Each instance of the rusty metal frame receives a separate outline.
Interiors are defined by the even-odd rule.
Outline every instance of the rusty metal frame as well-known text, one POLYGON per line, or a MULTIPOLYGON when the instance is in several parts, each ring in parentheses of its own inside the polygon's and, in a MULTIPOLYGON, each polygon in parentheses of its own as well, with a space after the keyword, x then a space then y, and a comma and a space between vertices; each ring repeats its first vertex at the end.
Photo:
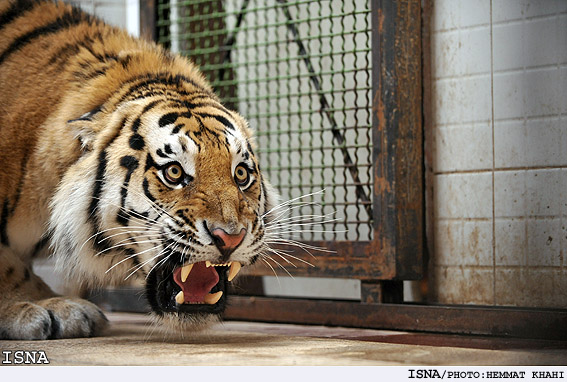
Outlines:
MULTIPOLYGON (((307 260, 288 270, 295 276, 348 277, 367 281, 417 279, 422 276, 424 269, 423 259, 424 243, 424 184, 423 149, 421 5, 420 0, 371 0, 372 17, 373 158, 373 240, 356 242, 338 241, 315 241, 307 244, 326 248, 334 252, 312 258, 292 247, 282 247, 307 260)), ((258 276, 271 275, 273 270, 258 266, 247 274, 258 276)))
POLYGON ((477 306, 463 306, 400 304, 363 304, 355 302, 293 299, 241 296, 231 296, 230 304, 224 316, 225 319, 302 324, 307 324, 425 332, 508 337, 567 341, 567 310, 477 306))

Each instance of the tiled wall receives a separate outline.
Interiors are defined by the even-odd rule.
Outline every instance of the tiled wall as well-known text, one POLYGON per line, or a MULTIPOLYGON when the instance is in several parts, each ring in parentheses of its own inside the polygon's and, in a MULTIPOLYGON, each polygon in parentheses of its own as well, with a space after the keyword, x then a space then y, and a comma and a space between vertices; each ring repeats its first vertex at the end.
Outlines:
POLYGON ((137 36, 139 35, 139 0, 63 0, 67 2, 78 6, 84 10, 101 18, 106 22, 112 25, 126 29, 131 34, 137 36))
POLYGON ((432 300, 444 303, 555 307, 567 307, 567 0, 433 0, 431 27, 432 85, 432 138, 429 147, 432 151, 432 175, 433 201, 431 206, 433 253, 430 267, 432 300))

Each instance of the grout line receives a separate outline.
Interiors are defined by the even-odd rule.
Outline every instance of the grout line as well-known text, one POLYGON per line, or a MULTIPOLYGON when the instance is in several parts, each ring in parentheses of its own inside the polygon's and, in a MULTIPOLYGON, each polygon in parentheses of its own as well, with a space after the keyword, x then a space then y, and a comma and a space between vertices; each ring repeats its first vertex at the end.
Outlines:
POLYGON ((545 71, 556 71, 559 65, 560 69, 565 64, 556 62, 555 63, 536 65, 526 67, 495 70, 485 72, 454 74, 435 77, 432 79, 437 82, 456 82, 469 79, 481 79, 489 76, 492 80, 494 74, 501 75, 508 75, 530 73, 530 72, 537 73, 545 71))
MULTIPOLYGON (((499 222, 514 221, 547 221, 560 220, 566 216, 561 214, 559 215, 507 215, 495 216, 494 220, 499 222)), ((437 217, 437 221, 441 223, 447 223, 454 222, 458 223, 467 222, 478 223, 487 222, 491 222, 493 221, 492 217, 455 217, 441 216, 437 217)))
MULTIPOLYGON (((540 121, 560 120, 564 116, 562 112, 550 114, 540 114, 536 115, 524 116, 505 118, 498 118, 494 120, 500 124, 512 122, 536 121, 536 122, 540 121)), ((492 121, 488 120, 469 120, 471 121, 464 120, 466 121, 446 122, 442 122, 435 125, 442 128, 461 127, 471 127, 484 126, 492 121)))
POLYGON ((495 138, 494 115, 495 117, 494 106, 494 51, 493 28, 493 1, 491 0, 490 3, 490 72, 491 110, 491 122, 490 120, 492 135, 492 169, 491 173, 492 187, 492 258, 493 262, 492 266, 493 276, 493 283, 492 287, 493 293, 493 305, 497 305, 496 296, 496 244, 495 211, 495 138))
POLYGON ((547 171, 551 171, 555 170, 558 171, 567 169, 567 165, 551 165, 547 166, 534 166, 528 167, 524 166, 520 167, 503 167, 483 168, 467 170, 458 170, 436 171, 432 174, 436 176, 441 175, 465 175, 470 174, 474 175, 476 174, 480 175, 493 172, 524 172, 547 171))
POLYGON ((473 31, 483 29, 489 26, 491 30, 493 26, 502 27, 500 26, 517 25, 522 24, 526 21, 542 21, 548 19, 559 18, 567 14, 565 11, 551 14, 538 15, 534 16, 527 17, 523 16, 522 18, 503 20, 495 22, 492 19, 492 2, 491 4, 490 15, 490 19, 489 23, 478 24, 462 27, 463 26, 458 26, 450 28, 437 29, 432 31, 432 34, 446 33, 451 32, 455 32, 460 30, 465 31, 473 31))

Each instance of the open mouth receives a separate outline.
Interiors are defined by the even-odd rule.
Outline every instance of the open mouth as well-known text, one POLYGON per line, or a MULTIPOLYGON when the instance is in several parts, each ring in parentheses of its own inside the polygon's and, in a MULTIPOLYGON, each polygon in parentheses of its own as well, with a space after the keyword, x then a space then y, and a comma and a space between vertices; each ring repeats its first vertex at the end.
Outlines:
POLYGON ((224 264, 213 264, 209 261, 193 263, 160 272, 154 272, 154 275, 150 274, 146 287, 147 297, 154 311, 158 313, 167 312, 200 313, 210 313, 215 314, 222 313, 225 307, 228 284, 238 273, 241 267, 240 262, 232 262, 224 264))

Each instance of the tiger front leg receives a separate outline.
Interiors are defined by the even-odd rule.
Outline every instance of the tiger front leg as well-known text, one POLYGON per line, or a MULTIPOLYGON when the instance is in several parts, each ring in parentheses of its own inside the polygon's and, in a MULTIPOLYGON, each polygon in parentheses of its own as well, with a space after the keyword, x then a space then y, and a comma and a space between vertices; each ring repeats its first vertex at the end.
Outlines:
POLYGON ((85 337, 99 335, 108 325, 107 319, 97 306, 85 300, 77 298, 69 298, 57 296, 19 257, 6 247, 0 247, 0 339, 42 340, 60 338, 85 337))

